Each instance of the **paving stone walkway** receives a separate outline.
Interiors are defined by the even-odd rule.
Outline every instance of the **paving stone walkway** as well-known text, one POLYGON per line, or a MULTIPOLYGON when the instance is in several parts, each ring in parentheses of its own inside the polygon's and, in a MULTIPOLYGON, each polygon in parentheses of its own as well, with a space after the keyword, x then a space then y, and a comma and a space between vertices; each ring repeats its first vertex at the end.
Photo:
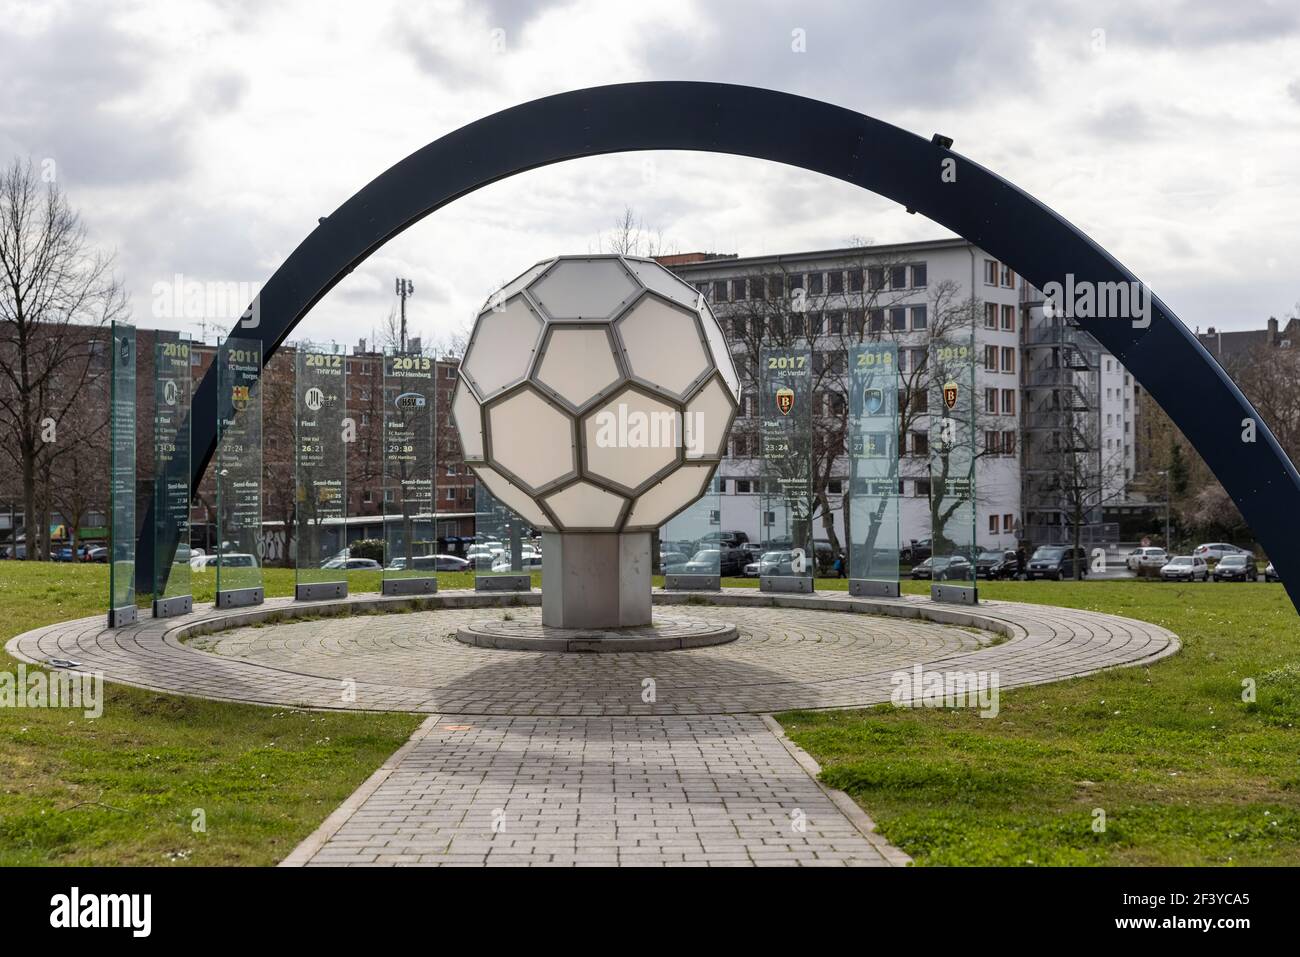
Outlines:
POLYGON ((811 759, 785 740, 769 713, 790 709, 864 706, 889 701, 896 673, 920 666, 926 670, 996 673, 1000 689, 1069 678, 1106 668, 1150 663, 1179 649, 1177 637, 1159 626, 1110 615, 1037 605, 990 601, 974 608, 938 605, 922 598, 854 599, 842 593, 775 596, 734 588, 701 604, 692 596, 656 595, 656 604, 690 604, 690 616, 737 623, 741 637, 728 645, 677 651, 581 655, 478 648, 454 640, 456 628, 489 615, 536 616, 537 593, 505 598, 522 606, 484 611, 502 597, 452 591, 416 601, 365 596, 307 605, 280 598, 257 608, 219 611, 204 605, 188 616, 107 630, 101 617, 62 623, 19 635, 6 644, 11 655, 32 663, 66 658, 113 681, 157 690, 278 706, 423 712, 431 715, 414 737, 284 862, 292 864, 776 864, 849 865, 905 863, 906 857, 871 832, 870 821, 847 797, 819 786, 811 759))

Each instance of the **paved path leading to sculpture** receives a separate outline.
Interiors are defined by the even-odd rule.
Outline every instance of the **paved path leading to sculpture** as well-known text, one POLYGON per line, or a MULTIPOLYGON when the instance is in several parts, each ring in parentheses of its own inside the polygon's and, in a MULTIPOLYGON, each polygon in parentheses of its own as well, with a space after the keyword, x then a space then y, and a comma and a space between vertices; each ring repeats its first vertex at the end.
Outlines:
POLYGON ((873 833, 868 817, 846 796, 820 786, 812 759, 788 742, 769 713, 788 709, 868 706, 889 700, 899 672, 929 671, 995 674, 1001 689, 1068 678, 1111 667, 1149 663, 1178 650, 1178 639, 1164 628, 1116 616, 1044 606, 991 601, 974 608, 940 606, 921 598, 853 599, 842 593, 777 597, 737 588, 710 599, 657 595, 665 604, 690 604, 690 616, 736 622, 741 636, 731 644, 678 651, 581 655, 476 648, 454 640, 457 627, 498 615, 521 621, 537 614, 537 594, 505 597, 451 592, 416 601, 368 596, 305 605, 282 599, 234 612, 201 607, 188 616, 108 630, 99 617, 50 626, 12 638, 6 650, 29 663, 65 658, 112 681, 158 690, 278 706, 423 712, 431 715, 409 741, 284 862, 288 864, 441 864, 870 865, 906 863, 906 856, 873 833), (485 607, 504 600, 520 607, 485 607))

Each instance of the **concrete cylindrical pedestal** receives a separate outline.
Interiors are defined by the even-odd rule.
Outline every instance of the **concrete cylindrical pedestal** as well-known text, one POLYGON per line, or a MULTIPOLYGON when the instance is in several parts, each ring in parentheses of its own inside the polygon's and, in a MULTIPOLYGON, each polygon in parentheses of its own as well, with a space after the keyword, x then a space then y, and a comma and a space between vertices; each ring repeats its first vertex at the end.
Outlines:
POLYGON ((643 626, 651 623, 651 585, 652 561, 650 532, 633 533, 543 533, 543 559, 542 618, 544 626, 558 628, 610 629, 643 626))

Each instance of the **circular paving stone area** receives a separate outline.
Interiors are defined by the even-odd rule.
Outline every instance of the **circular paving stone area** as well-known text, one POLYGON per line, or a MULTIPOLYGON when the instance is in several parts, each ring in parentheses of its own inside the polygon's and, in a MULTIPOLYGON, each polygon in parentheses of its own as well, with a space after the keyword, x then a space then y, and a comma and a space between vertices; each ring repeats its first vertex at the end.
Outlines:
POLYGON ((491 603, 537 604, 538 594, 500 597, 448 592, 417 601, 366 596, 308 604, 278 598, 256 608, 218 611, 207 605, 182 618, 151 620, 110 631, 99 617, 50 626, 15 637, 6 645, 11 655, 38 664, 57 658, 78 662, 78 670, 102 672, 106 680, 166 691, 279 706, 466 714, 614 716, 767 712, 790 709, 862 706, 889 701, 901 673, 922 670, 996 675, 1001 689, 1062 679, 1110 667, 1146 663, 1178 650, 1177 636, 1158 626, 1120 617, 1047 606, 991 601, 974 608, 936 604, 922 598, 855 599, 841 593, 777 597, 737 588, 706 599, 656 594, 656 613, 692 619, 705 627, 735 625, 739 638, 727 644, 674 651, 574 654, 480 648, 457 641, 456 632, 488 619, 531 621, 532 608, 486 608, 491 603))

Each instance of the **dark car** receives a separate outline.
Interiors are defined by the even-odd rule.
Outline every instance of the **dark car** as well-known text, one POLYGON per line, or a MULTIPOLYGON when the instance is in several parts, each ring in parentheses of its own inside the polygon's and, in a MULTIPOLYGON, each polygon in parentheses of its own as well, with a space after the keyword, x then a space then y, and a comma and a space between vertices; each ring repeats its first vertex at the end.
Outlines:
POLYGON ((1087 556, 1084 549, 1072 546, 1057 545, 1053 546, 1042 546, 1035 550, 1026 567, 1026 579, 1031 580, 1038 578, 1060 580, 1075 577, 1076 567, 1080 578, 1085 577, 1087 572, 1087 556))
POLYGON ((691 575, 707 575, 718 574, 722 576, 738 576, 742 574, 746 561, 745 553, 741 549, 725 547, 719 548, 708 548, 697 551, 688 562, 676 569, 675 573, 691 575))
POLYGON ((1257 581, 1259 577, 1258 567, 1254 556, 1246 553, 1228 553, 1221 558, 1211 574, 1214 581, 1257 581))
POLYGON ((1017 555, 1014 550, 984 550, 979 553, 975 564, 978 577, 994 580, 1014 577, 1018 572, 1018 564, 1017 555))
POLYGON ((899 554, 900 561, 907 564, 918 564, 932 556, 932 539, 923 539, 921 540, 913 540, 901 548, 899 554))
POLYGON ((955 581, 972 579, 972 566, 968 559, 960 555, 952 556, 931 556, 912 568, 911 576, 914 580, 955 581))

